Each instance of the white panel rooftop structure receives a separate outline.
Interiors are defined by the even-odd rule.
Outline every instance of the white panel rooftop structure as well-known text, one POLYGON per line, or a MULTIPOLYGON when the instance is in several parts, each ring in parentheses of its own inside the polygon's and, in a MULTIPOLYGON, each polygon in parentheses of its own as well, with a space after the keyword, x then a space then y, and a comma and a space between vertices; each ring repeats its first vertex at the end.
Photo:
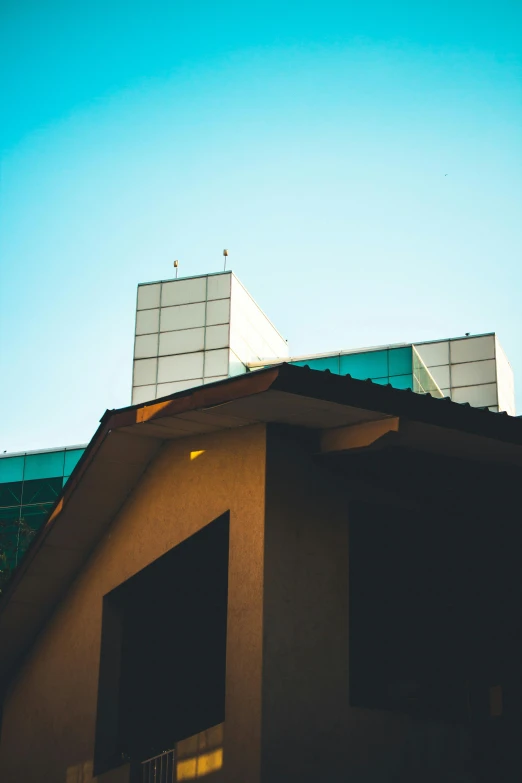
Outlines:
MULTIPOLYGON (((421 393, 428 391, 434 396, 449 397, 455 402, 468 403, 474 407, 486 407, 495 412, 506 412, 511 416, 516 416, 513 372, 495 333, 488 333, 413 344, 396 344, 353 349, 329 353, 295 356, 278 360, 302 365, 306 364, 315 369, 329 369, 333 372, 342 374, 348 370, 341 370, 342 360, 356 355, 368 359, 373 355, 396 352, 409 348, 413 357, 412 376, 408 385, 399 386, 398 381, 407 377, 370 378, 377 383, 389 382, 394 387, 410 388, 421 393), (421 369, 425 377, 424 385, 417 383, 416 370, 421 369), (415 356, 420 357, 420 368, 416 368, 415 356), (333 358, 341 358, 337 370, 333 358)), ((266 367, 270 363, 253 360, 248 364, 250 371, 266 367)), ((372 375, 369 369, 365 374, 355 374, 350 370, 352 376, 363 379, 372 375)))
POLYGON ((138 285, 132 391, 132 404, 141 403, 179 391, 246 372, 248 361, 288 357, 287 344, 233 273, 229 271, 220 273, 138 285))
POLYGON ((515 415, 515 401, 513 372, 495 333, 479 335, 467 335, 463 337, 415 344, 416 349, 444 395, 457 402, 467 402, 476 407, 487 407, 491 410, 515 415))
POLYGON ((448 396, 454 401, 515 415, 515 405, 513 373, 495 333, 475 335, 409 344, 380 346, 307 356, 291 357, 286 342, 233 273, 224 272, 138 285, 132 395, 134 405, 182 390, 247 372, 265 365, 288 361, 300 364, 310 359, 310 366, 342 373, 353 372, 347 357, 351 354, 367 357, 356 377, 370 377, 376 382, 432 393, 436 396, 448 396), (401 349, 409 349, 428 383, 419 384, 415 367, 402 367, 394 373, 390 363, 389 372, 379 371, 368 355, 398 357, 401 349), (329 360, 336 356, 341 357, 338 363, 329 360))

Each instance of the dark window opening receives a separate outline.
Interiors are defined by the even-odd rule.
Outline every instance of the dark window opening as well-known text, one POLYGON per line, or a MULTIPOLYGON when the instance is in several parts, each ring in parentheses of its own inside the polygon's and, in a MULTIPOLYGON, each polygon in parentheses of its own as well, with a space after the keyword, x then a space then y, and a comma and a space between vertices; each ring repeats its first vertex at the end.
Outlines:
POLYGON ((224 721, 226 637, 228 581, 229 517, 225 514, 148 566, 104 598, 95 759, 95 775, 128 760, 140 761, 172 748, 179 741, 224 721))
POLYGON ((421 515, 399 507, 362 503, 352 506, 350 517, 350 699, 352 706, 407 711, 418 716, 446 720, 488 719, 490 686, 503 686, 503 716, 509 715, 518 687, 513 671, 519 643, 513 641, 519 632, 520 585, 514 590, 513 577, 518 571, 513 543, 499 519, 473 511, 469 516, 453 517, 427 511, 421 515))

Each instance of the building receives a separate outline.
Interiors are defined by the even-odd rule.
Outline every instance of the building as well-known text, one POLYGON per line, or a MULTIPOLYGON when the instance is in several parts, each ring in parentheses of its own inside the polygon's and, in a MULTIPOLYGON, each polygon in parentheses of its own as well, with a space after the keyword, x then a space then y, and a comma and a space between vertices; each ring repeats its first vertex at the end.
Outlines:
POLYGON ((231 271, 214 274, 138 285, 132 402, 136 403, 158 398, 171 393, 285 361, 358 378, 438 396, 447 396, 456 401, 515 415, 513 373, 496 335, 492 333, 410 344, 382 346, 363 349, 351 349, 311 356, 292 357, 286 342, 231 271))
POLYGON ((172 781, 204 778, 209 783, 337 782, 466 783, 520 780, 521 524, 522 420, 442 399, 284 363, 107 413, 9 585, 0 605, 0 676, 3 710, 0 755, 1 783, 111 783, 136 780, 172 781))
MULTIPOLYGON (((345 350, 308 356, 291 356, 288 344, 234 274, 227 272, 140 284, 137 290, 132 391, 132 404, 144 402, 190 388, 287 362, 356 378, 439 397, 449 397, 455 401, 515 415, 513 372, 496 336, 492 333, 418 343, 345 350)), ((0 590, 22 557, 34 534, 43 523, 53 502, 84 447, 73 446, 21 455, 0 455, 0 590)))
MULTIPOLYGON (((374 383, 391 385, 396 388, 410 389, 418 393, 428 393, 436 397, 448 397, 457 402, 470 404, 476 407, 486 407, 490 410, 515 415, 513 373, 496 335, 491 333, 404 345, 395 345, 343 351, 335 353, 284 359, 290 363, 347 375, 361 379, 370 378, 374 383)), ((251 362, 248 366, 251 370, 268 364, 261 362, 251 362)))
POLYGON ((84 451, 85 445, 50 450, 0 455, 0 591, 20 561, 35 534, 45 521, 64 485, 84 451))
MULTIPOLYGON (((132 390, 132 404, 149 401, 186 389, 247 373, 285 362, 352 377, 439 397, 449 397, 455 401, 515 415, 513 372, 496 336, 492 333, 417 343, 344 350, 310 356, 291 356, 288 344, 234 274, 227 272, 140 284, 137 290, 132 390)), ((69 475, 84 446, 75 446, 20 455, 8 454, 0 456, 0 590, 18 564, 34 534, 43 523, 64 479, 69 475)))

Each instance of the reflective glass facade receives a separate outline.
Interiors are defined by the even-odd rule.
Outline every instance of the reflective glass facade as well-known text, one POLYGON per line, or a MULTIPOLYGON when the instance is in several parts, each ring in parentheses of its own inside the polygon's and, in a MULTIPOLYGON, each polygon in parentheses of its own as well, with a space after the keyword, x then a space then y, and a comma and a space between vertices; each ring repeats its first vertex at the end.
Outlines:
POLYGON ((301 366, 308 366, 312 369, 319 370, 328 370, 334 374, 349 375, 354 378, 364 380, 369 379, 378 384, 387 384, 400 389, 409 389, 421 393, 428 392, 434 396, 442 397, 440 390, 414 348, 410 345, 376 350, 346 353, 297 359, 290 359, 289 363, 301 366))
POLYGON ((83 446, 57 450, 29 453, 0 457, 0 590, 20 561, 35 534, 45 521, 62 488, 85 450, 83 446))
POLYGON ((418 393, 428 393, 436 397, 441 397, 445 395, 441 391, 430 372, 424 363, 420 355, 414 346, 412 346, 412 361, 413 383, 413 390, 418 393))

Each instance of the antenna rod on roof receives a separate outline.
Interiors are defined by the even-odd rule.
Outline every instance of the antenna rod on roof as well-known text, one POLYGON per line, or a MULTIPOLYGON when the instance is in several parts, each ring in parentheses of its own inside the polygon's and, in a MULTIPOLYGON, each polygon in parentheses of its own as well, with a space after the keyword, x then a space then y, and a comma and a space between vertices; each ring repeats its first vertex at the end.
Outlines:
POLYGON ((175 272, 175 279, 179 278, 178 277, 178 273, 179 261, 177 260, 175 260, 173 264, 174 267, 176 271, 175 272))
POLYGON ((228 249, 224 249, 223 251, 224 261, 224 271, 226 271, 226 266, 228 254, 228 249))

